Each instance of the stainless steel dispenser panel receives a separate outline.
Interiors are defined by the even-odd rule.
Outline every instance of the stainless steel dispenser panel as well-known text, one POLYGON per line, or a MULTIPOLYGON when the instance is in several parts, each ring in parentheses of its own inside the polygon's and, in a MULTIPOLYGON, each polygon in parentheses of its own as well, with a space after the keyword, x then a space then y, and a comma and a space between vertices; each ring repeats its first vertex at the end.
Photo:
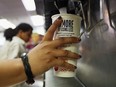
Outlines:
MULTIPOLYGON (((111 6, 116 4, 116 1, 114 0, 100 0, 101 8, 100 6, 100 11, 101 11, 100 15, 103 15, 100 17, 104 19, 98 23, 98 25, 94 27, 92 31, 89 34, 85 33, 84 34, 82 37, 82 40, 80 44, 80 51, 82 55, 82 59, 79 60, 77 66, 78 64, 77 76, 83 83, 85 86, 86 87, 116 87, 116 32, 115 28, 112 27, 110 23, 110 14, 116 10, 115 6, 111 6), (110 4, 110 7, 109 12, 108 14, 108 9, 107 5, 109 5, 110 4), (112 5, 111 3, 112 1, 113 3, 112 5), (106 2, 109 1, 109 3, 106 2), (111 10, 112 8, 112 12, 111 10)), ((96 25, 96 22, 93 17, 94 17, 98 18, 95 16, 91 16, 91 18, 96 25)), ((93 11, 91 12, 95 13, 97 12, 93 11)), ((92 5, 91 3, 91 7, 93 7, 92 5)))

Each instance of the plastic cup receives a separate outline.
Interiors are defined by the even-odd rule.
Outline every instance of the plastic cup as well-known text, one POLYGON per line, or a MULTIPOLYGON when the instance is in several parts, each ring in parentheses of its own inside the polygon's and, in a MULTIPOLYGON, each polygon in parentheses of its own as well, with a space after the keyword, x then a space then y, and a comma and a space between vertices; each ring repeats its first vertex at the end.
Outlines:
MULTIPOLYGON (((52 22, 53 22, 60 16, 62 17, 63 21, 60 27, 59 26, 55 33, 54 35, 54 39, 56 39, 60 37, 78 37, 80 34, 80 27, 82 18, 80 16, 71 14, 55 14, 57 15, 53 15, 52 18, 52 22)), ((64 67, 55 67, 53 68, 55 76, 62 77, 74 77, 76 74, 76 70, 72 71, 64 67)), ((78 44, 66 44, 65 46, 61 47, 62 49, 71 51, 76 53, 80 52, 78 50, 78 44)), ((67 62, 76 66, 77 66, 77 60, 73 59, 67 59, 66 62, 67 62)))

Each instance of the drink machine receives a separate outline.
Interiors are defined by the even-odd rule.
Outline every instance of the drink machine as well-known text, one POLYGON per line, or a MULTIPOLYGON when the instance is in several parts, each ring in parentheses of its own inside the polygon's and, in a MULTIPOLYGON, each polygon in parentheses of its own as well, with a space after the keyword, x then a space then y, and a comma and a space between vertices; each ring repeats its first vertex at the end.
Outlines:
POLYGON ((80 15, 82 18, 81 27, 81 31, 80 29, 81 36, 80 34, 81 41, 79 44, 79 49, 80 53, 82 56, 82 58, 77 61, 77 67, 76 76, 71 78, 63 78, 54 76, 53 71, 52 69, 45 73, 45 87, 116 87, 116 5, 116 0, 44 0, 45 18, 45 27, 47 31, 48 27, 52 24, 52 21, 51 16, 55 14, 64 13, 69 13, 77 15, 80 15))

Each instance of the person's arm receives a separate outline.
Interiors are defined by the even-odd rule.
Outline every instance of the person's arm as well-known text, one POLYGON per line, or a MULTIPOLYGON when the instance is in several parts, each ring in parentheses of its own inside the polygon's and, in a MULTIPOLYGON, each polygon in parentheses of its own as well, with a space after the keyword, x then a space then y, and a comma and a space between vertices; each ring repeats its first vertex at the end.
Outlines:
POLYGON ((11 41, 9 50, 8 55, 9 59, 13 59, 19 57, 20 55, 19 56, 20 48, 20 44, 15 42, 16 43, 12 42, 11 41))
POLYGON ((4 60, 0 60, 0 87, 2 87, 15 84, 25 80, 26 79, 26 75, 24 71, 24 67, 22 62, 20 57, 19 59, 18 57, 18 59, 4 60))
MULTIPOLYGON (((62 22, 61 18, 58 18, 51 26, 48 30, 41 43, 39 44, 30 51, 27 55, 29 59, 29 63, 31 67, 32 72, 34 76, 40 75, 42 74, 54 66, 63 66, 68 68, 72 70, 74 70, 76 68, 75 66, 70 64, 66 62, 65 62, 64 58, 72 58, 76 59, 80 58, 80 55, 77 54, 72 52, 61 49, 56 49, 59 47, 65 44, 73 43, 77 43, 80 42, 80 39, 75 37, 71 37, 61 38, 54 40, 53 41, 53 36, 55 31, 57 28, 62 22)), ((1 61, 0 62, 0 87, 10 85, 23 81, 25 81, 27 78, 24 71, 24 67, 22 62, 20 58, 16 59, 8 60, 3 61, 5 62, 1 61)))

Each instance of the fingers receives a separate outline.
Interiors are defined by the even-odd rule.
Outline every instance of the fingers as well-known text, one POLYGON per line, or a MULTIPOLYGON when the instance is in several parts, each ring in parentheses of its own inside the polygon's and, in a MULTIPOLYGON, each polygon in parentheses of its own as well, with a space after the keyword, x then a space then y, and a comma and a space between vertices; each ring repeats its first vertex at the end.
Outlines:
POLYGON ((54 22, 50 27, 45 35, 43 39, 43 41, 46 40, 48 41, 53 39, 54 32, 55 32, 59 25, 60 26, 62 22, 63 21, 61 17, 58 18, 58 19, 54 21, 54 22))
POLYGON ((65 69, 71 69, 69 70, 74 71, 77 67, 73 65, 66 62, 64 62, 66 61, 61 59, 57 59, 55 60, 54 61, 54 66, 59 66, 67 68, 65 69))
POLYGON ((65 61, 63 65, 61 65, 61 67, 65 67, 67 69, 71 71, 74 71, 77 67, 73 65, 66 62, 65 61))
POLYGON ((54 55, 54 57, 59 57, 67 59, 67 58, 70 59, 74 58, 75 59, 81 58, 81 55, 77 54, 67 50, 55 49, 57 50, 54 50, 50 53, 54 55))
POLYGON ((74 37, 63 37, 58 39, 57 39, 53 41, 52 40, 51 46, 57 48, 55 47, 63 46, 65 44, 77 43, 81 41, 81 39, 74 37))

